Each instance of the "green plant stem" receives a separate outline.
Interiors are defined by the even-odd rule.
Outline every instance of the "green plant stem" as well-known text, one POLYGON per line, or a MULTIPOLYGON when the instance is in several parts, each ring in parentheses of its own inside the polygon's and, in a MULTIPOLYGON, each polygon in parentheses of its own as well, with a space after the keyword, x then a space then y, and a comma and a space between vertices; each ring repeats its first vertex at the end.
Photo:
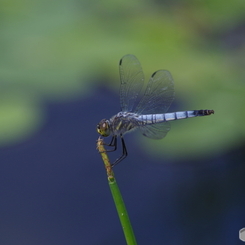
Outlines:
POLYGON ((114 201, 118 214, 123 230, 125 238, 127 242, 127 245, 135 245, 137 244, 129 218, 124 202, 117 184, 116 181, 110 162, 104 147, 104 143, 102 139, 100 137, 97 142, 97 148, 99 151, 102 157, 103 162, 104 162, 107 174, 108 179, 108 183, 113 197, 114 201))

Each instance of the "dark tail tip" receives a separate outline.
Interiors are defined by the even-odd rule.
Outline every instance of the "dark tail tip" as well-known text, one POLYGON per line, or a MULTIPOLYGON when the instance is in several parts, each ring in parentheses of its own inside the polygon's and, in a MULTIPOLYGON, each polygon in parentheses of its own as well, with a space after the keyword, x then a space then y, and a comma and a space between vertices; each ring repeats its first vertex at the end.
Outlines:
POLYGON ((214 110, 210 110, 206 109, 207 110, 200 110, 198 111, 198 115, 204 116, 214 114, 214 110))

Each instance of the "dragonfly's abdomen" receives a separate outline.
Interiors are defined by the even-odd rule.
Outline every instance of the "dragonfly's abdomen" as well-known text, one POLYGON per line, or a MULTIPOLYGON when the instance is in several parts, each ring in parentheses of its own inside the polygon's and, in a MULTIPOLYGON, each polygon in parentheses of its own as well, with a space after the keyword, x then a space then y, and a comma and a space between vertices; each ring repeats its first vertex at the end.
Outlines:
POLYGON ((204 116, 214 114, 214 111, 212 110, 194 110, 192 111, 185 111, 168 113, 160 114, 156 114, 140 115, 138 119, 145 124, 151 124, 160 123, 168 121, 183 119, 200 116, 204 116))

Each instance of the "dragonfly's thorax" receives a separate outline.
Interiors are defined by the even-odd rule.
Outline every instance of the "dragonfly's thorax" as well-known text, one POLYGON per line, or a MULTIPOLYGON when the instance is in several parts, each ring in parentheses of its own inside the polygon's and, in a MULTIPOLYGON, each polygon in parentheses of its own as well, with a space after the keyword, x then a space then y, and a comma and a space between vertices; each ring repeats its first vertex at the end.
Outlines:
POLYGON ((110 119, 110 129, 111 129, 113 134, 116 135, 124 134, 134 129, 138 126, 138 122, 137 117, 138 119, 138 114, 134 113, 126 112, 120 112, 114 116, 110 119))

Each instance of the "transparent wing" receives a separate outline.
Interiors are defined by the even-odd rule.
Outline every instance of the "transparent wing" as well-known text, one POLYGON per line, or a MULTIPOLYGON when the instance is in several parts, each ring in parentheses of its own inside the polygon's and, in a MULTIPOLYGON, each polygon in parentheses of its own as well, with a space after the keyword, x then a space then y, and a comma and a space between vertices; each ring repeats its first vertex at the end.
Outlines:
POLYGON ((120 60, 119 65, 120 78, 121 82, 120 91, 120 100, 121 110, 124 111, 132 111, 136 100, 137 100, 139 94, 142 89, 144 82, 144 76, 140 63, 137 58, 133 55, 128 54, 130 55, 126 55, 120 60))
POLYGON ((165 122, 163 123, 155 124, 143 126, 139 126, 139 128, 142 134, 147 137, 154 139, 160 139, 164 138, 170 129, 171 127, 169 122, 165 122))
POLYGON ((171 104, 174 98, 174 86, 173 79, 169 71, 164 70, 160 70, 153 73, 148 83, 144 94, 137 107, 136 108, 135 112, 141 114, 145 114, 164 113, 167 111, 171 104))

